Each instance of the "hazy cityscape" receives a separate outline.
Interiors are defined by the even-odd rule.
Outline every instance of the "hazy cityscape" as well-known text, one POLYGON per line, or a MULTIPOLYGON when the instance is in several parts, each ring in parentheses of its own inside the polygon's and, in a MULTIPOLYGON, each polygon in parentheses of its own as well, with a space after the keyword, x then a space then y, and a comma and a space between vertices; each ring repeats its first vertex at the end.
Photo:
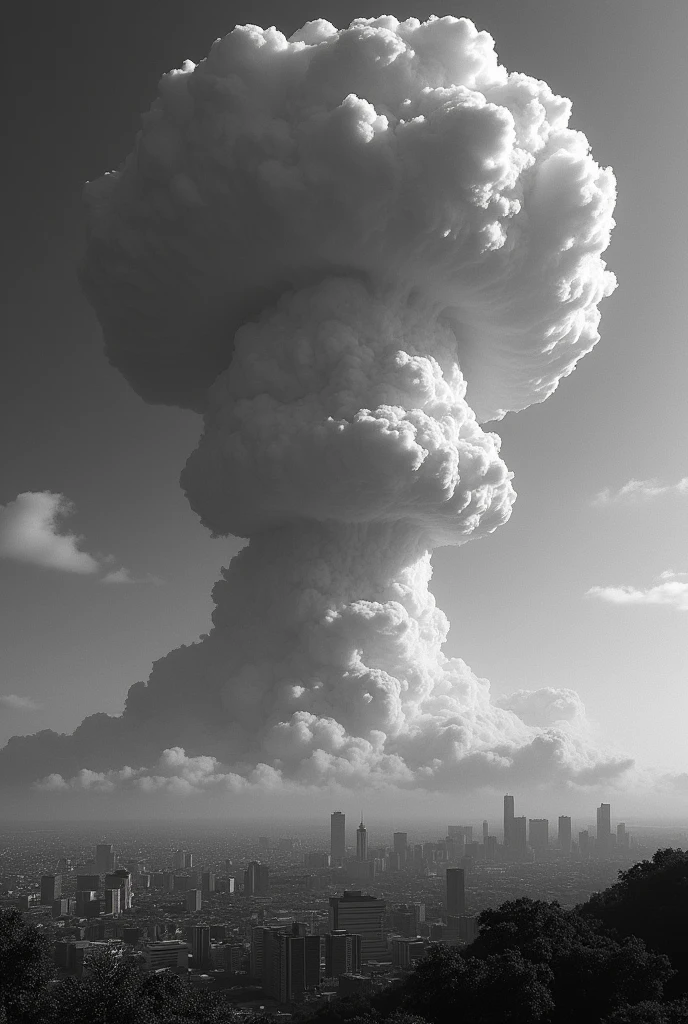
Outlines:
POLYGON ((135 960, 143 972, 171 970, 202 986, 225 990, 237 1009, 281 1013, 302 1002, 315 1003, 355 993, 370 994, 395 984, 435 943, 464 947, 477 937, 479 912, 519 897, 554 900, 570 908, 615 882, 618 872, 666 845, 686 842, 688 828, 630 828, 613 818, 609 803, 599 805, 592 823, 561 815, 556 822, 517 815, 518 800, 505 794, 502 815, 476 822, 449 824, 441 832, 389 831, 335 809, 328 823, 235 826, 229 823, 101 825, 3 826, 0 832, 0 908, 17 908, 50 939, 57 975, 83 977, 94 954, 106 948, 119 957, 135 960))

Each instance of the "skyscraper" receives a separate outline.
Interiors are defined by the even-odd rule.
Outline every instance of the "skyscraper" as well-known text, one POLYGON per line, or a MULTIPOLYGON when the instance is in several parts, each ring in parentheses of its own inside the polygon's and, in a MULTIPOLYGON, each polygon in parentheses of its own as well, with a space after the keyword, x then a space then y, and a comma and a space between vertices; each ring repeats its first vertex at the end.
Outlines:
POLYGON ((205 924, 200 926, 193 926, 192 935, 191 951, 195 967, 200 968, 210 965, 210 928, 205 924))
POLYGON ((482 825, 483 845, 486 844, 489 833, 489 824, 487 820, 484 820, 482 825))
POLYGON ((525 816, 519 816, 512 819, 511 826, 509 854, 518 860, 525 859, 527 852, 527 821, 525 816))
POLYGON ((203 892, 215 892, 216 884, 216 878, 213 872, 208 871, 202 873, 202 883, 201 887, 203 892))
POLYGON ((40 904, 44 906, 52 906, 53 902, 60 898, 62 878, 60 874, 54 875, 45 875, 41 877, 40 890, 40 904))
POLYGON ((387 946, 384 929, 385 901, 363 893, 359 890, 344 891, 342 897, 330 897, 330 931, 344 930, 361 936, 361 955, 363 960, 384 959, 387 952, 387 946))
POLYGON ((356 841, 357 861, 367 861, 368 857, 368 852, 367 829, 366 829, 362 818, 356 833, 356 841))
POLYGON ((104 913, 107 915, 111 914, 116 915, 120 914, 122 909, 122 902, 123 890, 119 888, 106 888, 104 892, 105 900, 105 904, 104 913))
POLYGON ((559 816, 558 821, 558 841, 559 847, 564 855, 569 856, 571 852, 572 841, 571 820, 571 816, 559 816))
POLYGON ((192 913, 199 912, 202 908, 202 894, 201 890, 195 889, 188 889, 185 894, 186 908, 187 912, 192 913))
POLYGON ((331 856, 334 864, 341 864, 345 858, 346 852, 345 814, 340 811, 336 811, 331 814, 331 856))
POLYGON ((269 869, 267 865, 263 865, 256 861, 251 861, 244 874, 244 895, 265 895, 269 890, 269 869))
POLYGON ((118 888, 122 890, 121 907, 122 911, 131 909, 132 895, 131 875, 126 869, 119 869, 105 876, 104 889, 113 889, 118 888))
POLYGON ((588 830, 579 831, 578 841, 580 857, 585 858, 589 857, 590 847, 590 839, 588 830))
POLYGON ((400 867, 404 865, 406 860, 408 844, 408 834, 405 832, 395 832, 393 836, 393 851, 399 857, 400 867))
POLYGON ((596 848, 598 855, 606 856, 610 853, 611 847, 611 825, 610 804, 602 803, 597 810, 597 827, 596 848))
POLYGON ((358 974, 361 969, 361 936, 349 933, 345 930, 337 930, 325 935, 325 974, 327 978, 338 977, 342 974, 358 974))
POLYGON ((466 911, 465 898, 465 871, 461 868, 447 868, 446 875, 446 909, 447 917, 454 917, 465 916, 466 911))
POLYGON ((96 870, 101 876, 114 871, 115 866, 115 857, 112 844, 99 844, 96 846, 95 861, 96 870))
POLYGON ((513 840, 514 808, 514 797, 511 795, 504 795, 504 844, 505 848, 509 849, 514 845, 513 840))
POLYGON ((549 835, 548 831, 549 825, 548 819, 530 819, 528 825, 528 843, 535 853, 539 855, 543 855, 547 852, 549 845, 549 835))
POLYGON ((173 868, 183 870, 185 866, 185 859, 186 855, 183 850, 177 850, 173 856, 173 863, 172 861, 173 868))

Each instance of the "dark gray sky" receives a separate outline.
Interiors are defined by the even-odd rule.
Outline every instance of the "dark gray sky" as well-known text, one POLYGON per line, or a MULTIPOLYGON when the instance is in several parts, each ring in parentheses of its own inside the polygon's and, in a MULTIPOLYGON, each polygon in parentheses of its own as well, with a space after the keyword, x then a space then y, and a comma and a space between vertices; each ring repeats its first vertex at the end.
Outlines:
POLYGON ((309 18, 324 17, 341 26, 356 16, 452 14, 469 17, 494 36, 501 63, 543 80, 573 101, 573 126, 585 131, 598 162, 613 165, 618 181, 617 226, 607 258, 621 285, 603 304, 602 342, 546 404, 506 418, 498 427, 519 496, 511 522, 486 543, 436 552, 433 590, 452 623, 448 652, 462 657, 500 693, 544 685, 578 690, 605 741, 645 763, 686 771, 688 576, 685 492, 640 490, 635 500, 592 501, 606 487, 615 493, 631 479, 671 484, 688 475, 688 356, 685 322, 688 216, 682 194, 687 163, 684 71, 688 8, 679 0, 633 3, 622 0, 489 0, 452 3, 246 2, 125 1, 116 5, 75 3, 14 5, 18 23, 6 44, 4 93, 9 116, 2 189, 7 268, 3 276, 4 370, 0 384, 0 505, 26 490, 65 494, 77 507, 69 526, 83 536, 85 549, 127 568, 138 583, 104 586, 95 578, 0 561, 0 694, 31 698, 39 709, 0 705, 0 744, 13 734, 47 728, 70 731, 89 712, 119 712, 129 684, 148 675, 151 660, 208 629, 212 581, 238 545, 210 539, 186 504, 177 476, 199 433, 195 414, 142 403, 102 356, 98 324, 78 289, 74 269, 83 245, 82 182, 116 166, 131 148, 140 112, 149 106, 162 72, 205 55, 213 39, 244 21, 273 24, 288 34, 309 18), (613 589, 586 598, 589 588, 635 587, 630 602, 613 589), (675 572, 669 592, 659 576, 675 572))

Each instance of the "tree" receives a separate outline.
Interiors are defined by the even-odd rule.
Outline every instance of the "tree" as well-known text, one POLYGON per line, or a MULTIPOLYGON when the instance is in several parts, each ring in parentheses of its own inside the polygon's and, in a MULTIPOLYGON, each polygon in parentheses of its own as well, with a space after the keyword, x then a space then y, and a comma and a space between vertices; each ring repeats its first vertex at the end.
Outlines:
POLYGON ((35 926, 25 923, 19 910, 0 911, 0 1018, 10 1024, 29 1024, 36 1020, 36 1007, 52 977, 53 969, 48 942, 35 926))

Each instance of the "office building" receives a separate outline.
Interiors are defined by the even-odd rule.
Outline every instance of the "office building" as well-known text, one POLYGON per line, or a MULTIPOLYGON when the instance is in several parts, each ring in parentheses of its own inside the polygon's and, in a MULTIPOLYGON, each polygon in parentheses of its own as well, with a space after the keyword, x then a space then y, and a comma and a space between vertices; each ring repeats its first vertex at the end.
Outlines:
POLYGON ((193 854, 185 851, 184 858, 184 866, 183 864, 184 869, 189 869, 193 868, 193 854))
POLYGON ((202 872, 202 881, 201 888, 204 893, 208 893, 215 892, 216 886, 216 880, 214 872, 202 872))
POLYGON ((51 910, 51 916, 55 919, 65 916, 73 916, 75 912, 75 900, 67 898, 59 898, 53 902, 51 910))
POLYGON ((320 936, 310 935, 290 934, 282 930, 265 929, 263 943, 263 991, 266 996, 276 999, 281 1003, 289 1003, 300 1000, 306 990, 318 988, 320 978, 320 936))
POLYGON ((618 823, 616 831, 616 841, 617 849, 622 850, 628 849, 629 845, 629 836, 627 832, 625 823, 618 823))
POLYGON ((346 855, 346 841, 345 814, 340 811, 336 811, 331 814, 331 847, 330 852, 333 864, 338 865, 342 863, 346 855))
POLYGON ((120 914, 122 907, 122 899, 124 892, 121 888, 106 888, 104 891, 104 913, 107 915, 116 915, 120 914))
POLYGON ((465 897, 465 871, 461 868, 448 868, 446 872, 446 912, 447 916, 457 917, 465 915, 466 910, 465 897))
POLYGON ((156 941, 144 943, 142 949, 144 964, 144 969, 148 972, 154 972, 160 970, 169 969, 175 971, 188 969, 189 947, 187 943, 175 940, 168 941, 156 941))
POLYGON ((96 869, 100 876, 114 871, 115 867, 115 856, 112 844, 99 844, 96 846, 95 861, 96 869))
POLYGON ((363 893, 359 890, 344 891, 342 897, 330 897, 330 931, 344 930, 361 936, 361 960, 384 959, 387 952, 387 946, 384 929, 385 901, 363 893))
POLYGON ((263 865, 256 861, 251 861, 244 874, 244 895, 265 895, 269 890, 269 866, 263 865))
POLYGON ((95 891, 83 890, 76 890, 75 913, 77 917, 91 918, 99 916, 100 910, 100 901, 97 899, 95 891))
POLYGON ((125 869, 119 869, 105 876, 104 885, 104 889, 111 889, 118 888, 122 890, 121 909, 126 910, 131 909, 132 901, 132 885, 130 873, 125 869))
POLYGON ((588 830, 580 831, 578 837, 579 853, 582 858, 587 858, 590 853, 590 838, 588 830))
POLYGON ((486 863, 495 863, 497 858, 497 837, 488 835, 484 840, 484 859, 486 863))
POLYGON ((514 845, 513 829, 514 821, 514 796, 505 794, 503 804, 503 815, 504 845, 509 851, 514 845))
POLYGON ((611 825, 610 804, 602 803, 597 810, 597 824, 596 849, 599 855, 605 856, 609 854, 611 850, 611 825))
POLYGON ((62 878, 60 874, 54 875, 45 875, 41 877, 40 888, 40 904, 44 906, 52 906, 54 902, 60 898, 62 889, 62 878))
POLYGON ((361 936, 357 934, 352 934, 342 929, 325 934, 325 976, 329 978, 337 978, 342 974, 358 974, 361 969, 361 936))
POLYGON ((513 818, 511 825, 511 844, 509 848, 509 855, 517 860, 522 860, 526 858, 527 854, 527 821, 525 816, 519 816, 513 818))
POLYGON ((360 862, 364 862, 368 860, 368 846, 367 829, 366 829, 362 818, 360 824, 356 832, 356 859, 360 862))
POLYGON ((405 968, 409 968, 418 960, 422 959, 425 954, 425 945, 422 939, 417 937, 409 938, 400 937, 392 939, 392 963, 394 967, 405 968))
POLYGON ((210 928, 206 925, 195 925, 192 929, 191 950, 194 966, 197 968, 204 968, 210 966, 210 928))
POLYGON ((528 844, 536 855, 546 855, 549 845, 549 824, 548 819, 530 819, 528 825, 528 844))
POLYGON ((182 850, 177 850, 174 854, 172 860, 172 865, 174 869, 183 870, 185 866, 185 852, 182 850))
POLYGON ((249 970, 250 978, 254 981, 259 981, 262 979, 263 967, 263 942, 265 929, 261 926, 254 926, 251 930, 250 950, 249 959, 249 970))
POLYGON ((395 832, 393 835, 393 852, 399 859, 398 867, 401 868, 405 865, 407 857, 408 845, 408 834, 405 832, 395 832))
POLYGON ((304 854, 304 866, 311 871, 316 871, 329 868, 332 856, 324 851, 318 851, 316 852, 308 852, 304 854))
POLYGON ((570 856, 572 845, 572 833, 571 820, 570 816, 559 816, 558 821, 558 844, 560 849, 565 856, 570 856))
POLYGON ((457 940, 463 943, 471 943, 478 936, 478 930, 477 917, 473 915, 463 915, 458 917, 448 916, 447 921, 446 933, 444 937, 450 940, 457 940))
POLYGON ((76 891, 100 891, 100 876, 96 874, 77 874, 76 885, 76 891))
POLYGON ((453 841, 459 841, 463 840, 464 843, 469 843, 473 841, 473 827, 469 825, 449 825, 447 828, 447 838, 453 841))
POLYGON ((487 820, 484 820, 482 825, 483 845, 485 844, 489 834, 489 824, 487 820))
POLYGON ((186 911, 189 913, 194 913, 200 911, 202 908, 202 891, 197 889, 190 889, 185 892, 186 911))

